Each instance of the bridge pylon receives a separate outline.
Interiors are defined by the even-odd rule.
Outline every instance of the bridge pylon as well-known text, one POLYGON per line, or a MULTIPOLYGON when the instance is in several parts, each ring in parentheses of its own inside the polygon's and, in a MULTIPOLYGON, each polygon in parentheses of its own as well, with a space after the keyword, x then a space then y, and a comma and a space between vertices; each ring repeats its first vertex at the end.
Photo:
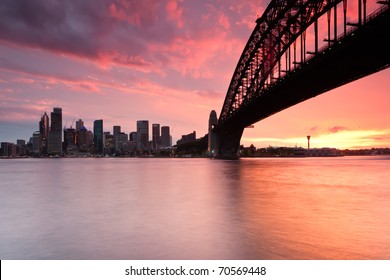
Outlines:
POLYGON ((239 154, 240 140, 244 130, 244 127, 242 128, 236 126, 233 128, 229 127, 225 127, 221 129, 218 125, 217 113, 213 109, 210 114, 209 120, 208 135, 208 153, 209 157, 213 158, 224 159, 239 159, 239 154))

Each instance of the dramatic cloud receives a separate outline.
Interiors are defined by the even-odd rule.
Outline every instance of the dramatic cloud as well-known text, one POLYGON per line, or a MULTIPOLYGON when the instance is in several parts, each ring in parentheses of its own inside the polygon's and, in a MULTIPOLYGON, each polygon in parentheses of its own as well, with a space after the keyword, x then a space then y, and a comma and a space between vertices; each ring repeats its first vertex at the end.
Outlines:
POLYGON ((196 71, 200 72, 201 63, 194 64, 199 58, 203 62, 210 57, 201 45, 207 44, 210 48, 211 56, 215 55, 214 50, 224 41, 229 45, 229 38, 221 31, 230 30, 231 26, 227 13, 237 17, 237 13, 232 13, 227 7, 200 2, 197 7, 184 6, 184 2, 172 0, 162 1, 130 1, 120 0, 110 1, 106 0, 86 1, 71 0, 67 1, 55 0, 50 1, 44 0, 32 1, 16 0, 3 0, 0 10, 0 40, 9 44, 33 48, 38 48, 61 54, 74 56, 95 61, 103 65, 116 64, 147 72, 164 67, 172 68, 179 71, 183 71, 178 65, 179 61, 172 59, 173 53, 185 58, 192 54, 188 60, 184 59, 184 64, 192 64, 196 71), (213 41, 216 37, 221 42, 216 45, 213 41))
MULTIPOLYGON (((131 132, 137 119, 150 119, 172 126, 173 136, 177 138, 196 129, 199 136, 206 131, 209 113, 213 109, 219 112, 234 70, 243 49, 257 21, 270 1, 203 0, 195 1, 173 0, 147 0, 143 1, 127 0, 34 0, 1 0, 0 9, 0 125, 6 122, 9 129, 14 125, 28 122, 36 125, 43 110, 51 111, 53 106, 63 107, 64 118, 82 118, 90 123, 97 118, 104 118, 106 127, 116 124, 123 126, 124 131, 131 132)), ((335 94, 326 101, 316 103, 316 98, 296 109, 292 108, 286 113, 281 112, 263 126, 251 130, 251 137, 243 137, 244 142, 264 134, 266 139, 289 138, 293 135, 317 135, 326 134, 336 135, 358 129, 370 129, 376 121, 375 131, 388 126, 386 120, 389 105, 388 90, 380 78, 373 86, 361 85, 339 89, 344 94, 335 94), (361 122, 362 128, 349 121, 362 115, 363 110, 371 111, 361 122), (370 107, 364 101, 345 106, 352 100, 361 100, 368 96, 367 89, 369 89, 370 107), (333 125, 341 122, 345 127, 333 125), (352 109, 360 109, 360 113, 352 109)), ((348 8, 355 13, 355 1, 348 1, 348 8)), ((3 124, 0 133, 2 137, 8 132, 3 124)), ((378 5, 369 1, 369 9, 375 9, 378 5)), ((384 135, 377 135, 377 140, 386 139, 384 135)), ((26 131, 28 138, 35 128, 26 131)), ((354 17, 349 15, 348 21, 354 22, 354 17)))

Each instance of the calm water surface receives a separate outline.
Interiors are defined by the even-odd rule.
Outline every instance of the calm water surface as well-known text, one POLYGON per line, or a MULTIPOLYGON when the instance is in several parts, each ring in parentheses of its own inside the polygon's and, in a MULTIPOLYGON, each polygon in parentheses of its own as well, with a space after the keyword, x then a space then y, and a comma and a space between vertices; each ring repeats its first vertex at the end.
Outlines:
POLYGON ((0 160, 0 259, 390 259, 390 157, 378 156, 374 157, 241 159, 237 161, 224 161, 204 159, 26 159, 0 160))

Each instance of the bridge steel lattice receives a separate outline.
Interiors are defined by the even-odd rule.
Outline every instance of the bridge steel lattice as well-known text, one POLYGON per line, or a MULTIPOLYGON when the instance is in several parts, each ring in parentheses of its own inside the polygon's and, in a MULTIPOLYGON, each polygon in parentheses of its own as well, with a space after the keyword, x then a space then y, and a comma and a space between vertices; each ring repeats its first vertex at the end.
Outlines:
POLYGON ((367 0, 349 0, 357 2, 358 12, 356 22, 347 22, 348 14, 348 0, 272 0, 261 17, 257 19, 256 24, 239 60, 231 80, 218 122, 213 128, 210 137, 216 137, 216 144, 213 148, 213 156, 217 158, 238 158, 240 141, 245 127, 291 106, 337 87, 386 68, 390 65, 390 48, 389 0, 375 2, 378 9, 367 15, 367 0), (322 19, 326 28, 321 28, 322 32, 327 31, 324 45, 320 47, 319 23, 322 19), (315 47, 310 51, 306 51, 308 38, 315 47), (308 35, 309 27, 315 29, 308 35))

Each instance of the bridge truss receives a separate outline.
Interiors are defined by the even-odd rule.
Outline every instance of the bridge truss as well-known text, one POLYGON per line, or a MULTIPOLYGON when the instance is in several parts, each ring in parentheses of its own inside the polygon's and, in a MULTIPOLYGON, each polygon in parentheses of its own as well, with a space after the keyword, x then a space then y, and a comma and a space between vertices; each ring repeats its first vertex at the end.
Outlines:
MULTIPOLYGON (((245 110, 246 105, 266 94, 268 88, 321 52, 335 44, 354 30, 368 21, 372 15, 367 16, 366 0, 358 0, 358 22, 352 23, 347 22, 347 0, 272 0, 261 17, 257 19, 256 26, 247 43, 237 65, 229 86, 219 119, 219 127, 233 118, 238 111, 245 110), (323 48, 319 49, 319 40, 318 21, 325 13, 327 24, 327 38, 323 39, 327 42, 323 48), (306 51, 306 30, 314 23, 314 50, 306 51), (340 26, 338 22, 338 4, 342 4, 342 33, 338 35, 340 26), (347 32, 347 25, 351 27, 347 32)), ((377 1, 383 5, 379 12, 389 7, 389 1, 377 1)))

